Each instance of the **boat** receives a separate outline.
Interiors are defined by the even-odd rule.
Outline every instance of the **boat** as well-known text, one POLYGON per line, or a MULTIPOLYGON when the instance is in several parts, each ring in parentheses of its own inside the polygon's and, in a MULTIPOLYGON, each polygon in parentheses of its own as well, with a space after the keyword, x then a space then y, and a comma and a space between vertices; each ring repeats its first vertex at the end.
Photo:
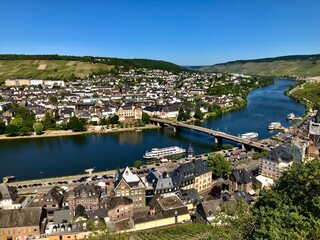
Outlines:
POLYGON ((139 129, 135 129, 135 132, 141 132, 143 130, 139 129))
POLYGON ((291 113, 287 114, 287 115, 286 119, 289 120, 294 120, 295 116, 294 113, 291 113))
POLYGON ((167 158, 181 155, 185 154, 186 151, 187 150, 176 146, 170 146, 172 147, 158 148, 152 148, 151 151, 147 151, 144 155, 143 158, 146 159, 156 159, 167 158))
POLYGON ((281 127, 281 123, 279 122, 271 122, 268 127, 269 130, 274 130, 281 127))
POLYGON ((249 140, 253 139, 257 139, 259 135, 258 133, 254 132, 248 132, 243 134, 242 135, 241 133, 240 138, 245 139, 249 139, 249 140))

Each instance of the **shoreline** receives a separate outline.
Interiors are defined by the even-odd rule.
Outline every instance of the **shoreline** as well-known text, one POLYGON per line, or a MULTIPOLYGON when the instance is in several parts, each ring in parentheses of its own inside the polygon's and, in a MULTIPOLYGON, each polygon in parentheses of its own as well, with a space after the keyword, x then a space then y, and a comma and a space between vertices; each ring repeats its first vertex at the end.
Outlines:
POLYGON ((27 139, 39 138, 56 137, 74 136, 78 135, 97 134, 105 134, 122 132, 131 131, 141 130, 150 129, 156 129, 161 127, 155 125, 149 124, 145 125, 147 126, 138 127, 122 128, 114 129, 110 129, 103 131, 91 131, 77 132, 73 132, 70 130, 46 131, 44 134, 40 135, 17 136, 13 137, 8 137, 4 135, 0 135, 0 141, 3 140, 27 139))

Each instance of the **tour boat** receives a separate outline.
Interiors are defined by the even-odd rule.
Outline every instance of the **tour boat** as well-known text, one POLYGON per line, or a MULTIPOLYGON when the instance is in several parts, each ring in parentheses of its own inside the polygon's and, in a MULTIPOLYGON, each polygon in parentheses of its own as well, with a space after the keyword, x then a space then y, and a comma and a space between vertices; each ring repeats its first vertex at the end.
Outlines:
POLYGON ((144 155, 143 158, 146 159, 158 159, 166 157, 166 158, 176 156, 183 155, 186 151, 187 150, 176 146, 170 146, 172 147, 160 148, 152 148, 151 151, 147 151, 144 155))
POLYGON ((251 139, 249 140, 253 139, 257 139, 259 135, 258 133, 254 132, 246 132, 248 133, 241 134, 240 137, 244 139, 251 139))

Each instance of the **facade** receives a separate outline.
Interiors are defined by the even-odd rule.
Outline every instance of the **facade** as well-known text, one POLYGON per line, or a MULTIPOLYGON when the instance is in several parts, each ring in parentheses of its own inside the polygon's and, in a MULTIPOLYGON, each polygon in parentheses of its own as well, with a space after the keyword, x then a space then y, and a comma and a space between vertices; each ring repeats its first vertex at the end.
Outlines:
POLYGON ((289 170, 291 166, 293 163, 293 158, 292 154, 288 153, 282 146, 279 146, 271 150, 265 157, 260 159, 260 166, 259 170, 261 175, 272 179, 278 179, 282 176, 282 172, 285 171, 289 170))
POLYGON ((115 197, 110 199, 107 205, 109 219, 112 221, 116 222, 119 221, 126 219, 131 219, 133 215, 133 203, 132 199, 125 197, 115 197))
POLYGON ((132 199, 134 208, 141 208, 146 206, 146 189, 145 185, 141 179, 138 175, 132 173, 128 166, 121 172, 117 172, 117 173, 114 180, 114 187, 113 191, 114 191, 116 197, 127 197, 131 199, 132 199))
POLYGON ((173 105, 162 105, 148 106, 143 109, 143 111, 151 116, 155 116, 161 118, 175 118, 178 116, 181 105, 175 104, 171 104, 173 105))
POLYGON ((100 207, 100 199, 101 191, 100 187, 93 185, 87 185, 89 184, 83 185, 84 184, 81 185, 76 187, 71 191, 69 192, 68 199, 69 208, 73 210, 75 210, 75 209, 77 205, 81 205, 87 210, 92 210, 99 209, 100 207))
POLYGON ((21 204, 15 202, 18 196, 18 192, 14 187, 3 184, 0 184, 0 209, 13 209, 20 208, 21 206, 21 204))
POLYGON ((240 170, 237 169, 233 170, 230 176, 229 185, 229 189, 231 192, 240 191, 248 192, 253 189, 253 175, 251 171, 248 171, 244 169, 240 170))
POLYGON ((27 208, 23 209, 0 210, 0 240, 11 240, 26 239, 31 236, 39 235, 43 232, 42 230, 44 215, 43 211, 39 208, 27 208))
POLYGON ((119 116, 119 121, 126 121, 141 120, 142 118, 142 109, 139 107, 134 106, 136 105, 130 104, 125 104, 125 105, 120 107, 117 111, 117 115, 119 116))

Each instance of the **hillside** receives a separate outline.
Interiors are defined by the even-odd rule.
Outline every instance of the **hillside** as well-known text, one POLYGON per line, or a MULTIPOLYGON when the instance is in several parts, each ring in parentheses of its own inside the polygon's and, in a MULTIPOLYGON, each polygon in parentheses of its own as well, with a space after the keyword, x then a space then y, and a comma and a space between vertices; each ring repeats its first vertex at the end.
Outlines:
POLYGON ((4 82, 5 79, 10 78, 31 78, 65 80, 76 78, 82 79, 89 75, 102 74, 109 72, 113 69, 121 69, 142 68, 166 70, 174 72, 180 72, 186 69, 172 63, 163 61, 143 59, 124 59, 116 58, 94 57, 88 57, 49 55, 0 55, 0 83, 4 82))
POLYGON ((282 76, 286 75, 311 76, 320 76, 320 54, 315 55, 304 55, 284 56, 280 57, 259 59, 251 60, 243 60, 233 61, 225 63, 204 67, 200 69, 201 71, 216 72, 238 73, 258 75, 271 75, 282 76))

